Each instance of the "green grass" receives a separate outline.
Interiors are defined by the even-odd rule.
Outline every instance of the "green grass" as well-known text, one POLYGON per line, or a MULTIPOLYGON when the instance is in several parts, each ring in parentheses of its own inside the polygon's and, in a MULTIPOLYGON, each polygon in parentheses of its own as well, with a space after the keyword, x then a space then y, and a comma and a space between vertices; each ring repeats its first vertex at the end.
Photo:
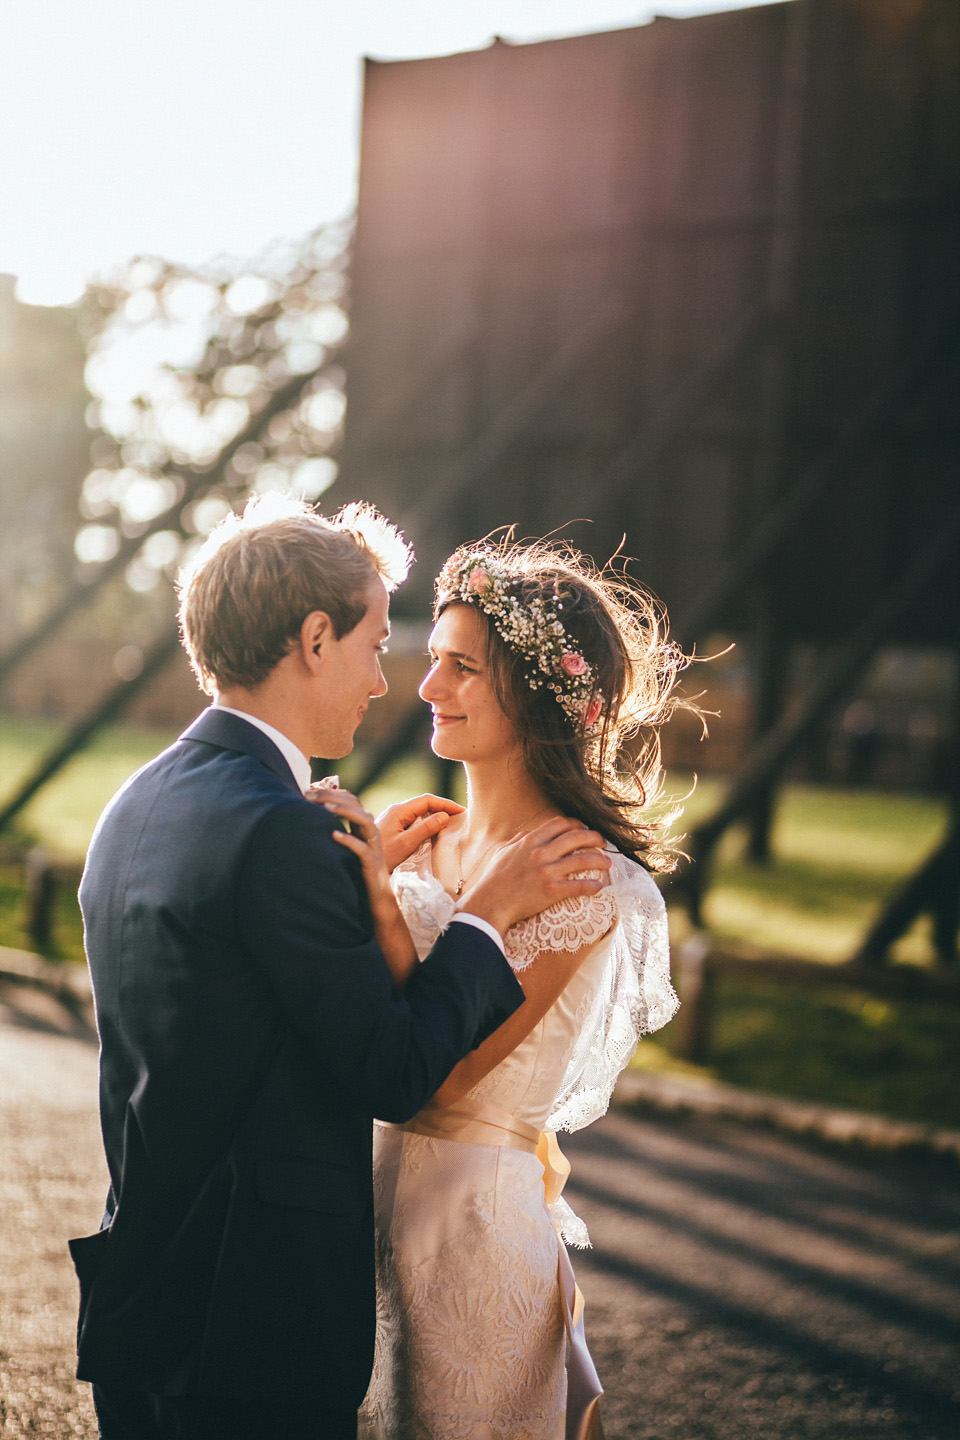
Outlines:
MULTIPOLYGON (((820 989, 739 976, 723 978, 715 985, 708 1066, 701 1069, 678 1060, 672 1052, 677 1022, 640 1046, 634 1063, 643 1068, 689 1074, 824 1104, 880 1112, 904 1119, 950 1126, 960 1125, 960 1009, 912 1000, 894 1001, 831 986, 820 989)), ((787 786, 779 802, 773 836, 774 864, 760 867, 744 859, 744 830, 733 828, 719 846, 705 908, 706 925, 717 940, 748 951, 781 953, 831 964, 848 959, 883 901, 937 844, 947 818, 943 802, 927 796, 848 790, 794 784, 787 786)), ((893 949, 892 959, 923 965, 933 963, 929 921, 922 917, 893 949)), ((683 825, 689 830, 720 799, 722 784, 712 779, 698 786, 686 808, 683 825)), ((685 914, 673 907, 670 924, 675 940, 689 932, 685 914)), ((671 788, 682 793, 682 780, 671 788)))
MULTIPOLYGON (((2 838, 0 857, 0 945, 32 950, 32 943, 24 930, 23 855, 31 845, 39 843, 61 859, 82 861, 98 816, 106 803, 127 778, 168 744, 175 733, 119 726, 107 728, 36 796, 17 819, 12 833, 2 838)), ((3 778, 2 802, 10 798, 61 736, 62 728, 51 722, 0 718, 0 774, 3 778)), ((51 958, 83 960, 82 928, 76 895, 64 887, 57 894, 51 958)))
MULTIPOLYGON (((109 799, 127 778, 174 739, 177 731, 141 729, 127 726, 105 728, 90 745, 36 795, 19 818, 18 827, 64 858, 83 859, 98 816, 109 799)), ((62 737, 63 729, 52 722, 0 718, 0 774, 3 778, 2 802, 11 797, 36 766, 38 760, 62 737)))
MULTIPOLYGON (((25 910, 23 864, 16 857, 15 847, 6 846, 0 864, 0 946, 30 951, 36 949, 33 941, 24 928, 25 910)), ((81 918, 75 891, 61 886, 56 893, 52 942, 46 952, 48 958, 80 962, 84 959, 81 918)))
MULTIPOLYGON (((913 1001, 891 1002, 826 986, 822 991, 737 977, 717 984, 710 1066, 696 1074, 821 1102, 879 1111, 910 1119, 960 1126, 960 1011, 913 1001)), ((731 831, 718 850, 705 913, 710 929, 722 942, 835 963, 848 957, 880 903, 935 844, 946 817, 942 804, 930 797, 833 789, 791 784, 782 796, 774 834, 775 864, 759 868, 743 860, 743 834, 731 831)), ((35 798, 22 818, 18 833, 20 855, 28 842, 39 841, 64 857, 81 859, 102 806, 125 779, 169 742, 172 733, 114 726, 35 798)), ((0 719, 0 773, 9 796, 58 734, 55 726, 0 719)), ((22 866, 8 840, 0 865, 0 944, 30 948, 23 930, 22 866)), ((364 798, 372 811, 436 784, 427 759, 403 760, 364 798)), ((80 959, 82 944, 75 896, 59 896, 54 954, 80 959)), ((671 1055, 672 1026, 643 1044, 635 1062, 646 1068, 693 1071, 671 1055)), ((723 784, 710 778, 696 787, 678 829, 690 829, 718 800, 723 784)), ((930 963, 929 929, 921 922, 897 947, 895 959, 930 963)), ((360 774, 362 755, 339 762, 344 785, 360 774)), ((685 918, 677 907, 670 915, 677 939, 686 932, 685 918)), ((670 793, 683 794, 690 788, 686 777, 670 777, 670 793)))
POLYGON ((960 1128, 960 1009, 929 1002, 883 1000, 859 991, 838 987, 818 988, 738 977, 721 979, 715 990, 709 1066, 700 1068, 678 1061, 671 1052, 676 1020, 653 1039, 642 1041, 633 1062, 638 1068, 669 1073, 683 1073, 826 1105, 881 1113, 900 1119, 960 1128))
MULTIPOLYGON (((773 838, 775 864, 760 867, 744 859, 744 833, 733 828, 719 846, 705 909, 706 926, 719 938, 763 950, 836 963, 850 957, 877 909, 903 878, 911 873, 938 842, 947 818, 944 804, 936 798, 918 795, 844 790, 791 783, 784 791, 777 812, 773 838)), ((922 964, 932 961, 928 923, 923 919, 896 945, 894 959, 922 964)), ((688 830, 715 805, 723 789, 717 781, 699 784, 684 814, 683 827, 688 830)))

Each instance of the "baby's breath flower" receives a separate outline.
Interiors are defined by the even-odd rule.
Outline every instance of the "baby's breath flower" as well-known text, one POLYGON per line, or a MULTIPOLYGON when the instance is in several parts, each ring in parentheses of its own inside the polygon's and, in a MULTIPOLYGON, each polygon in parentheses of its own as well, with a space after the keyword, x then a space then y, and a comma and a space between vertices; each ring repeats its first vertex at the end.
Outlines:
POLYGON ((594 726, 602 710, 602 698, 595 686, 593 669, 581 653, 571 648, 559 614, 563 602, 538 596, 524 604, 512 590, 512 576, 493 549, 458 551, 446 562, 437 585, 462 603, 476 606, 488 615, 504 642, 518 652, 526 663, 523 675, 532 690, 538 691, 546 684, 575 728, 585 730, 594 726))

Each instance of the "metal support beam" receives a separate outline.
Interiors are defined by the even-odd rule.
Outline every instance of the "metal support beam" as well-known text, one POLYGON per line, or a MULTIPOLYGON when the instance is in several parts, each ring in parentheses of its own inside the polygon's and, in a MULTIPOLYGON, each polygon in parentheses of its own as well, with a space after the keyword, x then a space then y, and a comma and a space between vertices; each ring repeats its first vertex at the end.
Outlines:
POLYGON ((205 468, 185 467, 170 472, 185 480, 184 492, 173 505, 150 521, 136 535, 123 539, 115 556, 101 565, 92 576, 74 581, 39 621, 0 656, 0 683, 42 643, 79 610, 86 607, 94 600, 105 583, 123 570, 139 551, 149 536, 164 530, 182 530, 180 517, 185 506, 206 491, 222 484, 231 460, 242 445, 255 441, 271 418, 292 406, 318 372, 299 375, 276 391, 236 437, 225 446, 214 466, 205 468))
POLYGON ((932 916, 934 949, 941 964, 955 965, 959 959, 957 941, 960 924, 960 653, 956 653, 954 680, 954 742, 948 794, 949 818, 943 840, 910 877, 894 892, 872 924, 861 942, 854 959, 867 965, 880 965, 886 960, 890 946, 905 933, 919 915, 927 912, 932 916))
POLYGON ((960 547, 960 506, 956 507, 924 547, 905 568, 896 582, 870 607, 848 639, 840 644, 798 706, 769 732, 714 814, 693 829, 690 842, 691 861, 681 881, 685 888, 691 920, 699 927, 702 923, 702 900, 706 885, 708 864, 714 847, 729 825, 742 817, 818 723, 822 721, 849 690, 885 638, 896 619, 917 600, 925 588, 960 547))
MULTIPOLYGON (((755 743, 762 743, 763 738, 776 726, 783 712, 783 702, 786 686, 788 652, 785 637, 781 634, 768 602, 763 607, 757 626, 757 660, 753 723, 755 743)), ((757 864, 768 864, 771 859, 771 839, 778 787, 775 781, 759 793, 749 811, 748 859, 757 864)))
POLYGON ((167 665, 179 648, 179 631, 174 627, 162 635, 146 653, 142 669, 137 676, 116 686, 67 732, 63 740, 46 755, 12 798, 0 811, 0 833, 4 830, 43 786, 83 749, 101 727, 117 718, 156 675, 167 665))
POLYGON ((890 946, 905 933, 918 915, 930 910, 935 916, 935 942, 939 959, 946 964, 957 960, 956 940, 960 889, 960 831, 952 826, 944 840, 913 875, 896 891, 871 926, 850 963, 878 966, 886 960, 890 946))
MULTIPOLYGON (((810 43, 810 0, 797 0, 787 14, 781 81, 774 180, 774 209, 767 263, 766 300, 774 322, 760 360, 760 416, 754 491, 762 511, 769 511, 785 489, 787 470, 787 430, 791 406, 797 270, 802 237, 802 182, 810 43)), ((786 647, 776 619, 774 584, 767 572, 757 579, 757 666, 753 713, 753 738, 759 743, 781 717, 786 675, 786 647)), ((771 838, 779 777, 775 777, 757 796, 751 808, 747 854, 752 861, 765 865, 771 859, 771 838)))

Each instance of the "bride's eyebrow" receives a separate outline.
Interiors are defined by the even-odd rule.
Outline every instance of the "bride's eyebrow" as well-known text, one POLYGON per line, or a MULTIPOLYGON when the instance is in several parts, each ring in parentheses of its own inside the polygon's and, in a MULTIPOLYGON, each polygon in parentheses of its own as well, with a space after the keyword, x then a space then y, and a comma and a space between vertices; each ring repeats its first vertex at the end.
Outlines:
MULTIPOLYGON (((480 667, 481 661, 467 652, 450 651, 444 651, 448 659, 464 662, 480 667)), ((429 656, 434 659, 438 659, 441 653, 434 646, 430 645, 427 652, 429 656)))

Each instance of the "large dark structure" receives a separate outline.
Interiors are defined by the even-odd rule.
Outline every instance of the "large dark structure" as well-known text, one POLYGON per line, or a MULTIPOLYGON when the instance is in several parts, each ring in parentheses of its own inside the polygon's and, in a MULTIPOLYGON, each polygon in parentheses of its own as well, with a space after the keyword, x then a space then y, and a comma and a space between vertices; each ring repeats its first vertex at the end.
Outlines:
MULTIPOLYGON (((843 636, 867 599, 894 581, 903 560, 944 518, 956 478, 957 315, 960 304, 960 12, 952 0, 791 0, 773 5, 563 40, 367 67, 349 357, 350 417, 341 483, 405 516, 422 555, 421 577, 458 541, 509 519, 534 532, 589 516, 589 549, 609 554, 624 531, 647 579, 678 615, 737 558, 771 508, 855 426, 857 434, 817 498, 791 525, 791 541, 767 580, 778 627, 806 638, 843 636)), ((944 595, 898 623, 901 636, 953 643, 953 620, 944 595)), ((727 605, 725 619, 743 627, 754 613, 741 596, 727 605)))
MULTIPOLYGON (((960 319, 960 10, 953 0, 786 0, 778 4, 557 41, 409 62, 367 64, 349 357, 349 419, 340 493, 374 498, 410 532, 422 563, 399 603, 423 610, 436 566, 455 544, 510 521, 524 534, 558 529, 602 560, 625 538, 687 645, 717 626, 752 635, 758 651, 757 749, 720 812, 696 834, 690 908, 697 914, 706 856, 730 820, 750 818, 754 855, 765 855, 773 786, 786 761, 852 683, 880 644, 895 640, 957 646, 960 614, 958 443, 960 319), (784 656, 791 638, 824 646, 819 679, 787 719, 782 716, 784 656)), ((958 851, 955 826, 908 907, 935 906, 941 954, 954 954, 958 851)), ((866 948, 879 955, 889 939, 886 931, 866 948)))

